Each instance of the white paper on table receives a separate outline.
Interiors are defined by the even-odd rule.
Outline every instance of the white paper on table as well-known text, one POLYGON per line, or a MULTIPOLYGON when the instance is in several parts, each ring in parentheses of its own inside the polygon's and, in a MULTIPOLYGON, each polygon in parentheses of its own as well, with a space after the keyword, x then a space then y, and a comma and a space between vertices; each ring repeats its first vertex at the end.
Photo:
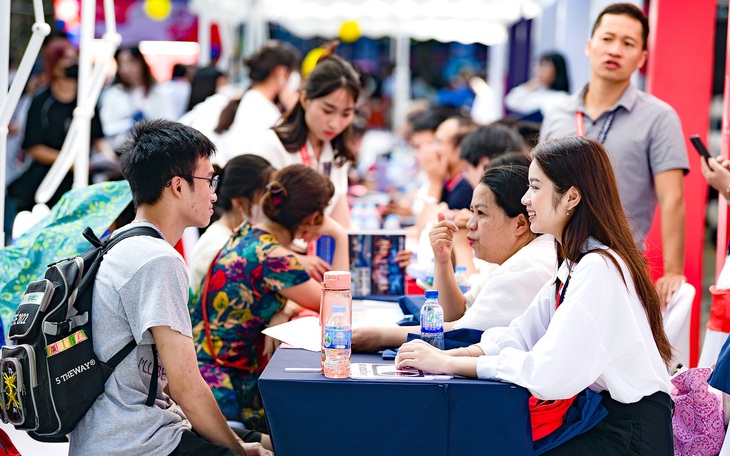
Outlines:
POLYGON ((317 352, 321 352, 321 330, 319 324, 319 319, 316 317, 303 317, 282 324, 267 328, 262 331, 264 334, 291 345, 310 351, 317 352))

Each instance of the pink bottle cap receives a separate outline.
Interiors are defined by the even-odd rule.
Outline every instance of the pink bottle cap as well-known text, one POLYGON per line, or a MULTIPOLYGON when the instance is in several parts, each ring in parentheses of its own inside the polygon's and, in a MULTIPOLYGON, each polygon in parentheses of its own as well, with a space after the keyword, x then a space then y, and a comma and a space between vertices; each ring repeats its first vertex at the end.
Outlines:
POLYGON ((323 288, 333 290, 343 290, 351 288, 351 273, 348 271, 329 271, 325 272, 323 282, 323 288))

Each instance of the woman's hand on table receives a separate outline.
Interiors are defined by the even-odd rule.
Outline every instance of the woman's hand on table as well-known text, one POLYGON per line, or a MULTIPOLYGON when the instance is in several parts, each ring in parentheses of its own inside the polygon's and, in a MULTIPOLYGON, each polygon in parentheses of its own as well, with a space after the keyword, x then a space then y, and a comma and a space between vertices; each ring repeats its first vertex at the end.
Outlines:
POLYGON ((448 370, 451 358, 447 353, 434 347, 422 340, 418 339, 403 344, 398 351, 395 361, 396 369, 415 368, 427 373, 440 374, 454 374, 448 370))

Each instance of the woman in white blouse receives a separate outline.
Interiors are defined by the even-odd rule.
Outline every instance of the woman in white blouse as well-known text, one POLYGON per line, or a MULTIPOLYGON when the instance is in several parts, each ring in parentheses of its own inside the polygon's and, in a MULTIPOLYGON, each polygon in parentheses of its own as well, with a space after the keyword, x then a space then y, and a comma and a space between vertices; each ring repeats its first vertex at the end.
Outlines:
POLYGON ((608 414, 597 426, 545 454, 596 454, 597 448, 604 454, 640 454, 671 455, 673 451, 670 386, 667 364, 671 357, 671 347, 663 330, 659 298, 646 270, 646 263, 633 240, 627 219, 621 207, 614 175, 605 149, 593 140, 577 137, 566 137, 545 142, 534 149, 529 174, 530 185, 522 200, 529 212, 532 231, 554 235, 560 264, 554 278, 545 285, 525 312, 505 328, 494 328, 485 332, 479 345, 442 352, 419 340, 402 345, 396 360, 397 368, 413 367, 428 371, 509 382, 525 387, 539 399, 554 400, 571 398, 586 388, 600 393, 608 414))
MULTIPOLYGON (((486 170, 474 190, 471 203, 472 214, 464 229, 458 229, 453 220, 447 220, 439 213, 439 221, 428 234, 434 254, 434 271, 435 287, 439 292, 439 300, 444 308, 445 330, 468 328, 483 330, 508 325, 513 318, 523 313, 542 286, 552 275, 556 262, 553 236, 537 235, 530 230, 527 211, 520 202, 527 180, 527 166, 508 165, 486 170), (464 295, 459 288, 454 273, 452 254, 458 243, 467 242, 476 257, 494 265, 487 277, 481 276, 479 283, 464 295)), ((409 333, 419 332, 419 326, 396 326, 392 327, 353 327, 352 348, 359 352, 371 352, 398 346, 406 341, 409 333)))
POLYGON ((108 141, 114 150, 118 150, 126 139, 134 123, 143 119, 160 119, 177 120, 177 111, 168 91, 154 80, 151 70, 144 57, 137 46, 132 46, 118 49, 114 56, 117 63, 117 71, 115 83, 104 91, 101 102, 100 117, 103 129, 108 141))
POLYGON ((293 164, 304 164, 328 176, 335 186, 335 195, 325 213, 337 221, 347 230, 350 225, 349 209, 346 198, 349 166, 354 162, 354 155, 348 144, 355 112, 355 105, 361 90, 358 75, 349 63, 335 55, 327 55, 321 59, 308 76, 295 106, 284 118, 281 124, 265 132, 255 143, 249 152, 266 158, 275 168, 280 169, 293 164))

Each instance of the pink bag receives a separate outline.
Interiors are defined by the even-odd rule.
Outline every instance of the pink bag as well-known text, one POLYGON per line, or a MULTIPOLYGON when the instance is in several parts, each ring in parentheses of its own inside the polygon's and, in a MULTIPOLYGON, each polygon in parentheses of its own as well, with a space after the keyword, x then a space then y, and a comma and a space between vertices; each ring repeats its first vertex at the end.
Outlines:
POLYGON ((711 373, 711 368, 694 368, 683 370, 674 375, 671 380, 674 387, 671 396, 675 403, 675 411, 672 419, 674 439, 674 456, 715 456, 719 453, 722 446, 725 434, 722 401, 718 395, 711 391, 707 381, 711 373))

